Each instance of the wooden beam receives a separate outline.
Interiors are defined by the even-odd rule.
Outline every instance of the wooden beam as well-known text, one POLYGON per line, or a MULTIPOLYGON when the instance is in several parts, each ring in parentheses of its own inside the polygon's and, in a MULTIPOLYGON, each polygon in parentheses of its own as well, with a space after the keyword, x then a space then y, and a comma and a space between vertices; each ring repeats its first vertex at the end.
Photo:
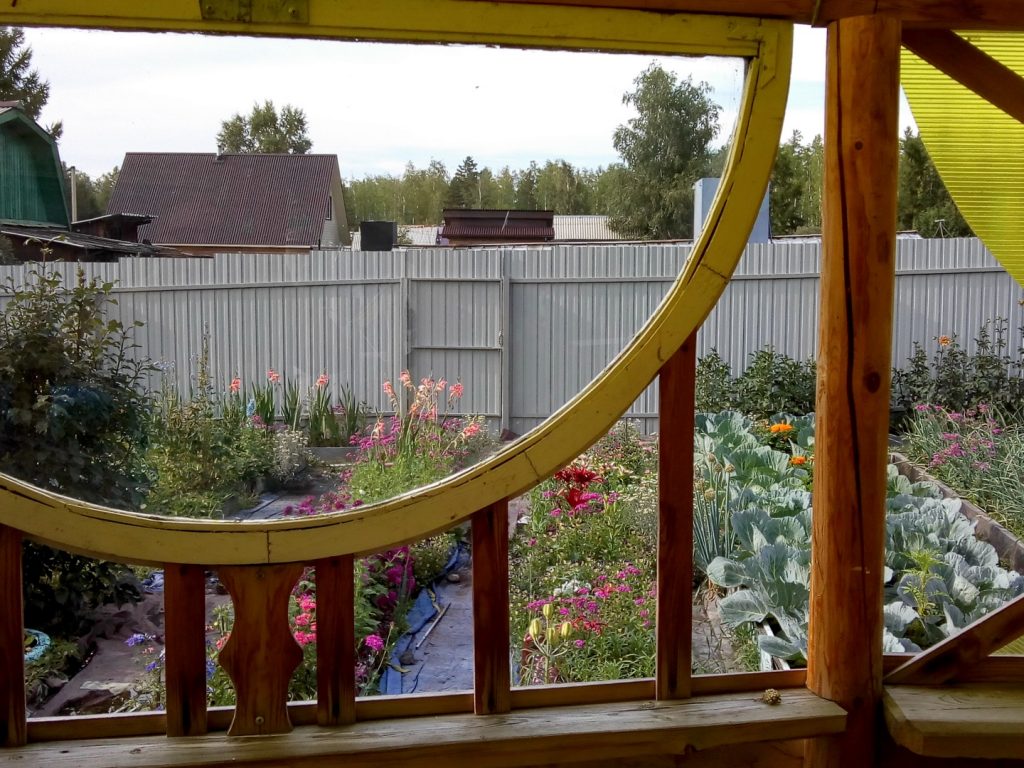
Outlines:
POLYGON ((912 684, 917 685, 939 685, 953 679, 1006 644, 1024 635, 1024 594, 974 622, 957 634, 949 637, 909 660, 887 675, 884 680, 886 685, 912 684))
POLYGON ((354 560, 352 554, 340 557, 317 561, 315 565, 315 578, 317 590, 316 620, 317 624, 317 678, 318 724, 326 726, 355 722, 356 717, 355 701, 356 695, 355 664, 355 613, 354 560))
POLYGON ((661 700, 686 698, 691 694, 693 553, 693 481, 696 363, 696 334, 692 334, 666 363, 659 374, 659 473, 656 629, 657 634, 656 679, 656 697, 661 700))
POLYGON ((24 745, 27 737, 26 716, 22 566, 22 552, 23 540, 20 532, 7 526, 0 525, 0 664, 2 668, 0 676, 0 747, 24 745))
POLYGON ((167 726, 167 736, 194 736, 207 733, 207 698, 205 624, 205 573, 202 566, 167 564, 165 568, 164 610, 165 614, 165 663, 167 726))
POLYGON ((823 204, 823 242, 818 363, 816 452, 808 661, 808 688, 842 705, 849 713, 847 732, 839 736, 807 742, 807 766, 867 766, 876 762, 876 715, 881 695, 885 508, 896 222, 896 180, 898 145, 900 23, 892 19, 867 17, 838 21, 828 28, 826 85, 825 181, 823 204))
POLYGON ((508 534, 508 501, 504 500, 474 514, 472 520, 472 591, 474 666, 474 711, 478 714, 493 714, 509 712, 511 706, 511 680, 509 650, 510 625, 508 579, 509 567, 508 534))
POLYGON ((945 30, 908 30, 903 31, 902 42, 905 47, 927 62, 1019 121, 1024 123, 1024 78, 953 32, 945 30))

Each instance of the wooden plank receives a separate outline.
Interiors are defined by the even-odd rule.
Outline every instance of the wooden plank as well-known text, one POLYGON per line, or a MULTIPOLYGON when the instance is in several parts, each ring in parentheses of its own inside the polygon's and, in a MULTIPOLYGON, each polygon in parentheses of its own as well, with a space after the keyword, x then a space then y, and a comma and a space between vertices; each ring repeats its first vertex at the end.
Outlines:
POLYGON ((355 639, 355 618, 354 559, 352 554, 315 562, 315 576, 317 591, 316 623, 317 645, 317 681, 318 723, 325 726, 354 722, 356 718, 355 639))
POLYGON ((1024 690, 1018 685, 970 683, 941 686, 885 686, 884 713, 890 734, 896 743, 920 755, 949 758, 1012 759, 1024 760, 1024 736, 1021 731, 1024 720, 1024 690))
POLYGON ((956 635, 949 637, 909 660, 885 677, 885 685, 911 684, 922 685, 938 685, 954 678, 959 673, 969 669, 993 652, 1024 634, 1024 594, 970 624, 956 635))
POLYGON ((694 435, 695 423, 696 336, 694 332, 666 363, 659 375, 659 473, 656 629, 657 635, 656 678, 656 697, 661 700, 687 698, 691 693, 692 635, 694 435))
POLYGON ((807 742, 807 764, 858 767, 873 764, 876 752, 876 712, 881 693, 882 659, 881 653, 886 479, 896 222, 896 182, 898 143, 900 24, 892 19, 866 17, 838 21, 828 28, 826 87, 825 180, 823 203, 823 241, 818 362, 816 452, 807 687, 849 711, 848 728, 842 736, 807 742))
POLYGON ((509 571, 508 532, 508 504, 506 499, 474 514, 472 520, 472 594, 474 662, 474 711, 478 714, 493 714, 507 712, 511 709, 511 678, 509 654, 509 638, 510 630, 508 576, 509 571))
POLYGON ((398 729, 392 721, 357 723, 340 728, 301 727, 289 734, 257 739, 232 739, 221 734, 173 740, 159 737, 80 741, 74 744, 33 745, 0 752, 0 766, 45 765, 49 768, 77 768, 99 764, 107 768, 182 768, 186 766, 345 766, 349 768, 373 768, 389 763, 424 768, 461 760, 482 768, 620 759, 638 760, 646 756, 690 754, 732 744, 808 738, 841 731, 846 719, 841 708, 802 689, 786 693, 781 704, 772 706, 747 693, 695 698, 679 702, 642 702, 541 709, 506 715, 457 715, 406 719, 398 729))
POLYGON ((218 569, 219 576, 233 600, 235 620, 229 637, 218 658, 234 684, 237 702, 228 736, 277 734, 289 732, 292 728, 286 708, 290 678, 304 655, 290 632, 288 613, 291 590, 303 571, 302 564, 245 567, 231 566, 218 569))
POLYGON ((1018 760, 995 760, 960 758, 941 758, 918 755, 896 744, 889 737, 883 745, 883 752, 876 768, 1024 768, 1024 761, 1018 760))
POLYGON ((168 736, 196 736, 207 732, 206 708, 207 702, 205 623, 205 572, 201 566, 168 564, 164 567, 165 579, 164 597, 165 631, 166 726, 168 736))
POLYGON ((903 45, 918 56, 1019 121, 1024 123, 1024 78, 953 32, 942 30, 904 30, 902 36, 903 45))
POLYGON ((0 525, 0 662, 2 669, 0 676, 0 746, 15 746, 25 744, 27 738, 26 721, 22 568, 22 536, 20 532, 7 526, 0 525))

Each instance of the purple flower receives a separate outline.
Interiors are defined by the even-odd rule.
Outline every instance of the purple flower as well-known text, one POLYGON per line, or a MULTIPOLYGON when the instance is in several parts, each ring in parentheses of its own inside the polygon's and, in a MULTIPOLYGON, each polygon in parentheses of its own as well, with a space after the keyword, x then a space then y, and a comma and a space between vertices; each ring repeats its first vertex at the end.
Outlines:
POLYGON ((377 652, 384 650, 384 640, 378 635, 372 634, 364 637, 364 642, 366 646, 377 652))
POLYGON ((149 663, 145 667, 145 672, 153 672, 158 667, 159 663, 159 659, 155 659, 155 660, 149 663))
POLYGON ((130 647, 134 647, 141 644, 145 642, 149 639, 146 635, 139 633, 133 633, 129 638, 124 641, 125 645, 130 647))

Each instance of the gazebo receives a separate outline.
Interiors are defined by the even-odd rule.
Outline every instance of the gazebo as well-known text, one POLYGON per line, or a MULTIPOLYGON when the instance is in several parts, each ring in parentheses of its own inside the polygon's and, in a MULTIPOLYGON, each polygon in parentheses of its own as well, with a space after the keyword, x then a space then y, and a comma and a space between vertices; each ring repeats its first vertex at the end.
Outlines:
MULTIPOLYGON (((156 518, 88 505, 0 475, 0 763, 24 766, 169 766, 432 765, 455 758, 486 767, 560 764, 737 766, 1024 765, 1024 659, 988 655, 1024 632, 1024 599, 1018 599, 929 650, 913 656, 882 655, 882 573, 896 216, 899 90, 902 46, 1017 120, 1024 118, 1024 79, 967 33, 998 34, 1004 52, 1024 49, 1024 8, 1018 0, 407 0, 287 0, 280 2, 156 0, 141 4, 110 0, 20 0, 0 7, 0 24, 451 43, 744 57, 747 77, 731 156, 693 255, 648 325, 599 377, 547 422, 481 464, 434 486, 380 504, 322 517, 248 524, 156 518), (691 677, 690 631, 694 336, 732 275, 763 197, 779 137, 788 89, 793 23, 828 27, 824 200, 811 611, 807 670, 691 677), (654 679, 513 690, 509 672, 506 502, 566 464, 602 434, 656 376, 660 384, 660 482, 657 669, 654 679), (20 548, 24 537, 106 559, 163 566, 166 574, 166 712, 25 720, 20 548), (442 530, 471 519, 474 554, 474 689, 463 693, 357 699, 353 670, 353 558, 442 530), (288 705, 285 691, 299 651, 287 630, 286 599, 305 565, 314 565, 318 590, 318 701, 288 705), (238 705, 225 710, 206 707, 203 578, 213 568, 232 594, 237 623, 219 659, 237 686, 238 705), (782 691, 781 705, 761 701, 767 687, 782 691)), ((987 225, 997 241, 1020 216, 1019 209, 987 225)), ((1011 270, 1018 264, 1010 247, 1002 252, 1011 270)))

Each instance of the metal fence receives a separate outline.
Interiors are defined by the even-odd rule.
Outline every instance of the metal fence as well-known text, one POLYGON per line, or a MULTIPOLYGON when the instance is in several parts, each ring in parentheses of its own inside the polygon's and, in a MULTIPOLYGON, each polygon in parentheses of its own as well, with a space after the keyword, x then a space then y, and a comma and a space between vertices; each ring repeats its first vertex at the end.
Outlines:
MULTIPOLYGON (((403 370, 464 381, 463 411, 483 414, 515 432, 526 432, 579 391, 632 337, 655 308, 690 253, 688 245, 553 245, 541 247, 400 250, 386 253, 332 250, 307 254, 224 254, 212 259, 127 259, 115 264, 84 264, 85 275, 117 283, 115 315, 145 323, 134 333, 142 354, 162 363, 171 381, 187 392, 206 333, 209 337, 211 370, 224 386, 236 374, 247 384, 264 381, 269 367, 305 388, 323 371, 377 410, 387 406, 380 384, 403 370)), ((915 341, 929 346, 937 335, 957 335, 969 349, 980 325, 1000 316, 1010 320, 1009 349, 1019 348, 1023 292, 976 239, 902 240, 898 242, 894 365, 907 360, 915 341)), ((818 242, 778 242, 749 246, 730 285, 700 333, 700 355, 715 347, 738 374, 751 354, 767 344, 799 360, 815 355, 820 249, 818 242)), ((635 402, 628 415, 656 428, 656 388, 654 384, 635 402)), ((26 280, 28 267, 0 267, 0 279, 26 280)), ((58 264, 69 281, 78 265, 58 264)))

